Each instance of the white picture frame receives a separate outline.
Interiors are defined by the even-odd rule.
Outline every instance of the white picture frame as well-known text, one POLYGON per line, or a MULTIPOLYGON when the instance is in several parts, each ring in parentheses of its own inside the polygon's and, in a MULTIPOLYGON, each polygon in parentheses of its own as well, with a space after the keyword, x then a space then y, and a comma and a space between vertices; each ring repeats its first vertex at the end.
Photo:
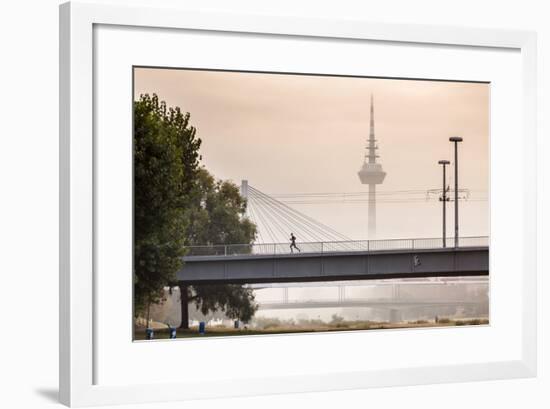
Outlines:
POLYGON ((531 377, 536 375, 537 348, 536 341, 536 74, 536 36, 533 32, 467 28, 387 24, 363 21, 344 21, 175 10, 149 7, 124 7, 73 2, 60 5, 60 286, 60 400, 68 406, 82 406, 266 394, 330 390, 510 378, 531 377), (394 369, 390 370, 334 372, 240 379, 190 383, 160 382, 104 385, 95 378, 97 362, 96 327, 98 318, 94 311, 94 292, 98 290, 94 279, 96 236, 94 231, 95 177, 94 113, 97 109, 94 88, 94 28, 98 25, 163 29, 210 31, 218 33, 243 33, 311 38, 335 38, 399 43, 518 50, 521 55, 522 85, 522 137, 516 140, 522 145, 523 165, 521 194, 524 205, 520 255, 521 259, 521 353, 518 357, 497 361, 394 369))

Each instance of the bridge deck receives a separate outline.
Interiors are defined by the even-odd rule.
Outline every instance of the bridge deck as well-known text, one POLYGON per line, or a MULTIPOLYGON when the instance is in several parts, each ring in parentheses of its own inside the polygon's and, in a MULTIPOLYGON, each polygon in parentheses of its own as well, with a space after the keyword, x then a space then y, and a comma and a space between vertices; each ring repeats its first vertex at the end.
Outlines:
POLYGON ((248 283, 359 280, 426 277, 467 276, 481 276, 489 274, 489 250, 487 246, 472 246, 470 247, 422 249, 401 249, 366 251, 345 251, 314 253, 254 254, 191 256, 184 257, 185 266, 178 272, 178 280, 189 283, 248 283))

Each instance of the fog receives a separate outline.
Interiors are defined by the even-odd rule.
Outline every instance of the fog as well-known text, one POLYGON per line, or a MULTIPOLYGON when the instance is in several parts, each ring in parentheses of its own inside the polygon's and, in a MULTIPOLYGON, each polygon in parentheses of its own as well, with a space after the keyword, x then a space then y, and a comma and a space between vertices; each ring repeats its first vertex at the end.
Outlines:
MULTIPOLYGON (((468 199, 460 202, 460 236, 486 236, 489 232, 489 85, 476 83, 312 76, 138 68, 135 72, 135 98, 143 93, 156 94, 170 106, 177 106, 191 114, 191 122, 201 140, 202 163, 216 178, 230 180, 239 185, 243 179, 262 192, 285 200, 295 209, 329 226, 351 239, 440 237, 442 224, 439 195, 429 195, 428 190, 442 188, 440 159, 454 160, 453 147, 448 139, 452 136, 461 136, 464 140, 459 146, 459 187, 469 191, 468 199), (367 237, 367 203, 350 200, 298 200, 305 195, 316 193, 334 193, 365 192, 368 188, 360 183, 357 173, 363 162, 365 143, 369 133, 369 115, 371 94, 374 98, 375 128, 379 160, 388 176, 378 188, 377 237, 367 237)), ((459 296, 479 304, 476 308, 449 306, 400 308, 400 319, 411 320, 440 316, 459 317, 469 315, 488 317, 488 283, 452 286, 419 285, 408 288, 408 297, 421 301, 430 299, 453 300, 459 296)), ((347 319, 388 320, 392 305, 381 308, 341 308, 259 309, 255 318, 304 319, 330 320, 336 314, 347 319)), ((288 302, 338 299, 338 290, 331 282, 314 286, 289 287, 288 302)), ((387 297, 388 287, 356 282, 345 288, 346 297, 365 300, 387 297)), ((179 324, 178 291, 168 297, 165 305, 154 307, 153 318, 179 324)), ((256 299, 262 305, 286 297, 280 288, 256 288, 256 299)), ((453 232, 452 202, 448 205, 447 232, 453 232)), ((453 186, 454 177, 450 166, 446 185, 453 186)), ((191 317, 196 320, 211 319, 191 311, 191 317)))
MULTIPOLYGON (((444 280, 433 279, 421 284, 412 284, 406 280, 384 280, 320 283, 261 284, 253 286, 256 300, 260 307, 251 323, 266 318, 276 318, 282 320, 319 320, 330 322, 336 316, 349 320, 374 321, 391 321, 391 311, 398 311, 399 321, 432 320, 437 316, 454 319, 475 318, 489 318, 489 282, 487 277, 459 277, 444 280), (339 302, 339 288, 344 287, 345 296, 343 301, 388 301, 386 305, 374 307, 362 306, 353 307, 307 308, 261 309, 262 304, 285 304, 285 287, 288 295, 287 304, 303 304, 319 302, 335 303, 339 302), (404 306, 399 304, 399 300, 418 302, 419 306, 404 306), (429 306, 429 302, 449 302, 449 305, 429 306), (394 304, 390 303, 392 299, 397 300, 394 304)), ((151 316, 154 321, 178 326, 181 320, 179 289, 174 289, 171 294, 167 290, 165 303, 152 307, 151 316)), ((221 312, 204 316, 191 304, 190 317, 196 324, 200 321, 231 326, 233 322, 221 312)))
MULTIPOLYGON (((448 138, 455 135, 465 138, 459 149, 460 187, 471 190, 470 200, 461 202, 460 228, 462 236, 482 236, 488 234, 489 146, 489 84, 309 76, 140 68, 135 70, 135 95, 155 93, 170 106, 177 106, 191 114, 191 124, 197 128, 197 134, 202 140, 202 164, 218 178, 232 180, 239 185, 244 178, 258 190, 271 195, 328 192, 363 192, 368 189, 360 183, 357 173, 362 164, 366 139, 369 133, 370 95, 374 96, 375 129, 381 164, 387 173, 384 183, 378 187, 377 238, 439 237, 441 230, 441 206, 436 196, 426 197, 427 190, 442 187, 441 166, 436 163, 441 159, 453 160, 453 148, 448 138)), ((367 239, 367 204, 348 201, 335 203, 292 204, 293 207, 353 239, 367 239)), ((449 231, 452 226, 453 216, 450 210, 448 216, 449 231)), ((447 182, 452 186, 454 179, 451 171, 447 182)))

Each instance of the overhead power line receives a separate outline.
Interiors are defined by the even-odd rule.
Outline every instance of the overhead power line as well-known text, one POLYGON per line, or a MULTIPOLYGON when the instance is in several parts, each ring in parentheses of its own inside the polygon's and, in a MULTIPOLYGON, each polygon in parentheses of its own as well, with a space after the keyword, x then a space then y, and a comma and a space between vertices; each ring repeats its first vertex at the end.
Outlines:
MULTIPOLYGON (((349 204, 368 203, 368 199, 361 199, 359 200, 298 200, 288 201, 286 200, 281 202, 291 205, 294 204, 300 204, 298 205, 307 204, 349 204)), ((382 200, 377 200, 377 203, 399 203, 406 204, 417 203, 421 204, 428 203, 428 204, 435 203, 435 200, 428 199, 422 198, 417 198, 415 199, 404 199, 382 200)), ((458 199, 467 202, 485 202, 489 199, 485 198, 472 198, 468 199, 458 199)))
MULTIPOLYGON (((269 195, 268 197, 290 205, 319 204, 347 204, 368 203, 368 192, 296 192, 294 193, 280 193, 269 195)), ((423 190, 417 189, 415 190, 401 190, 377 192, 378 197, 377 203, 417 203, 437 201, 442 189, 435 189, 423 190)), ((459 189, 459 200, 463 200, 471 202, 482 202, 488 200, 486 190, 481 190, 459 189)), ((453 198, 452 191, 448 190, 449 197, 453 198)))
MULTIPOLYGON (((363 196, 367 196, 369 192, 365 191, 360 191, 358 192, 304 192, 282 193, 269 194, 269 197, 276 199, 281 199, 303 197, 342 197, 363 196)), ((406 190, 384 191, 377 191, 377 195, 387 196, 400 195, 412 195, 416 194, 425 195, 427 191, 431 191, 433 189, 417 189, 415 190, 406 190)), ((474 193, 482 193, 486 194, 487 190, 482 190, 468 189, 469 192, 474 193)))

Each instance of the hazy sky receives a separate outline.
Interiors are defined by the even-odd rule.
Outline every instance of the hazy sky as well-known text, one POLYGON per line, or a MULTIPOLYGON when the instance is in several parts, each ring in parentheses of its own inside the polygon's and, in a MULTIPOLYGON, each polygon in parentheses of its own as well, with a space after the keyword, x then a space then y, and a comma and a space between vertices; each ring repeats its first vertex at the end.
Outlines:
MULTIPOLYGON (((389 192, 378 197, 377 238, 439 237, 441 233, 441 205, 435 196, 427 202, 424 191, 442 187, 442 174, 438 159, 453 159, 452 144, 447 140, 452 135, 462 136, 464 141, 459 147, 460 187, 471 189, 471 200, 461 202, 461 236, 488 235, 488 204, 489 172, 489 85, 468 83, 245 73, 140 68, 135 70, 135 95, 157 93, 160 99, 191 113, 191 122, 203 142, 201 150, 204 166, 218 178, 229 179, 238 184, 245 178, 257 189, 269 194, 320 192, 367 192, 367 186, 361 185, 357 173, 361 166, 369 131, 369 114, 370 94, 374 95, 376 137, 379 145, 379 160, 387 174, 384 184, 378 186, 378 192, 389 192), (411 190, 419 192, 414 194, 394 193, 411 190)), ((339 203, 296 204, 292 206, 353 239, 367 239, 367 203, 339 203)), ((448 231, 453 232, 452 202, 448 207, 448 231)), ((447 183, 453 184, 451 169, 447 183)))

